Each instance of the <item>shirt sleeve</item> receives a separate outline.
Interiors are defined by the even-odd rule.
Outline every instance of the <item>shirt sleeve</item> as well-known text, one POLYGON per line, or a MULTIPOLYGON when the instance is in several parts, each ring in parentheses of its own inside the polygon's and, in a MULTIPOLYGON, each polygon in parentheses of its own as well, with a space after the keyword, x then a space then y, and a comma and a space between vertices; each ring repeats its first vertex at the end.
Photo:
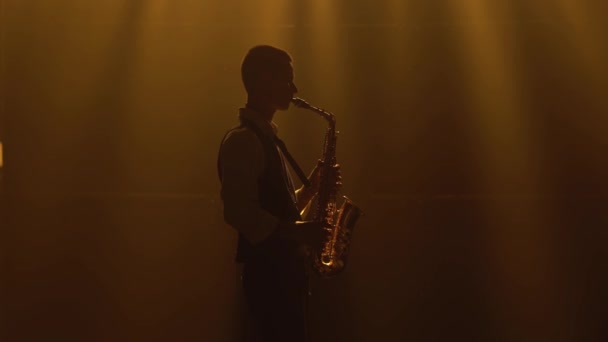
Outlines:
POLYGON ((220 149, 220 169, 222 181, 221 188, 221 195, 224 206, 224 221, 237 230, 252 244, 256 244, 268 238, 277 227, 280 220, 262 208, 258 194, 258 180, 264 170, 264 153, 262 145, 255 133, 247 129, 240 129, 230 133, 224 141, 220 149))

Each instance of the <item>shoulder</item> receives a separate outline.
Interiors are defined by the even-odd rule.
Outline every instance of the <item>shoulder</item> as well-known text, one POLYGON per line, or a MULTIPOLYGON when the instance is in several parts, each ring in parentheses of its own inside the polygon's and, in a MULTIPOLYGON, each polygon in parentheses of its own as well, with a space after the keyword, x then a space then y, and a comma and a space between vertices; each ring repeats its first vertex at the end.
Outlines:
POLYGON ((228 131, 222 143, 223 146, 244 145, 252 145, 262 144, 254 131, 246 127, 237 127, 229 131, 228 131))
POLYGON ((231 174, 238 174, 241 178, 243 173, 253 172, 256 176, 263 167, 265 159, 263 146, 261 142, 253 131, 245 127, 239 127, 228 131, 220 147, 218 159, 218 166, 225 178, 231 174))
POLYGON ((258 155, 263 151, 263 147, 262 143, 254 131, 246 127, 237 127, 227 132, 227 133, 222 142, 220 152, 223 155, 237 155, 242 157, 247 154, 254 155, 258 155))

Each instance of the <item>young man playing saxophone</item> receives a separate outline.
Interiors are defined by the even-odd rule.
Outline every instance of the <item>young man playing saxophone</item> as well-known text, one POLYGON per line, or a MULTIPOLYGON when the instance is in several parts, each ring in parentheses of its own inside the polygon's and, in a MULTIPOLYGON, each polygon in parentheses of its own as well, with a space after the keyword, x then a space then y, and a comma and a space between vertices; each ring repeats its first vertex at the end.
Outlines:
MULTIPOLYGON (((241 65, 242 80, 247 94, 247 103, 239 112, 240 125, 228 131, 221 144, 218 161, 225 222, 238 231, 237 261, 243 263, 242 281, 245 297, 253 318, 258 340, 267 342, 278 341, 302 342, 308 341, 306 322, 308 283, 305 248, 319 244, 323 234, 320 222, 302 221, 300 214, 319 190, 320 178, 318 163, 308 178, 309 185, 295 191, 285 159, 288 155, 277 136, 277 125, 272 121, 276 110, 287 110, 297 89, 294 83, 294 75, 291 56, 285 51, 269 46, 256 46, 247 53, 241 65)), ((337 167, 335 174, 329 176, 339 178, 339 171, 337 167)))

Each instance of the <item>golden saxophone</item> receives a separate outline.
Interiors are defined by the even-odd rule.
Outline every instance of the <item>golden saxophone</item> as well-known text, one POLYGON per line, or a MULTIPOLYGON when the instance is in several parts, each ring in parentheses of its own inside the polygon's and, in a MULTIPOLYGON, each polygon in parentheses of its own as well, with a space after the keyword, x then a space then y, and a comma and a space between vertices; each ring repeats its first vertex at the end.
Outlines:
POLYGON ((344 201, 341 207, 337 210, 336 199, 340 184, 331 178, 327 176, 336 165, 336 143, 337 137, 335 116, 331 113, 311 105, 301 98, 293 98, 292 102, 298 107, 314 111, 328 121, 328 127, 323 148, 322 161, 320 173, 320 188, 317 196, 316 207, 312 213, 314 221, 321 221, 324 235, 321 245, 313 249, 311 255, 312 270, 320 277, 327 278, 339 274, 345 269, 347 261, 354 227, 362 212, 351 200, 344 196, 344 201))

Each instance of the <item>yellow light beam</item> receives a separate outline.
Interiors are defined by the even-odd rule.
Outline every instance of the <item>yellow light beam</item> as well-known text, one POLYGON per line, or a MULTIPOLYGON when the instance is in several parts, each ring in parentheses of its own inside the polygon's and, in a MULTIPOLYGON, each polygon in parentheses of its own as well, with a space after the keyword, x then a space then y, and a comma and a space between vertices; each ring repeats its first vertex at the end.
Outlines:
MULTIPOLYGON (((498 318, 513 325, 505 327, 505 333, 516 335, 529 324, 537 325, 539 330, 552 329, 549 323, 555 312, 550 292, 551 284, 555 277, 551 270, 555 262, 548 232, 548 209, 524 196, 547 193, 547 186, 543 183, 542 154, 536 150, 531 138, 534 133, 527 120, 531 113, 518 87, 525 82, 521 66, 516 63, 512 53, 518 48, 514 34, 508 31, 511 19, 509 8, 495 8, 503 4, 480 0, 454 1, 450 2, 455 15, 466 20, 461 26, 462 52, 471 76, 468 88, 471 94, 472 108, 475 114, 471 119, 479 138, 477 157, 481 166, 479 178, 483 188, 499 196, 516 190, 525 202, 521 207, 513 208, 513 201, 488 201, 484 214, 488 223, 487 250, 489 258, 490 276, 502 286, 489 288, 493 295, 491 299, 499 308, 494 312, 498 315, 514 315, 498 318), (514 221, 514 217, 526 217, 523 221, 514 221)), ((521 332, 526 336, 531 331, 521 332)))

